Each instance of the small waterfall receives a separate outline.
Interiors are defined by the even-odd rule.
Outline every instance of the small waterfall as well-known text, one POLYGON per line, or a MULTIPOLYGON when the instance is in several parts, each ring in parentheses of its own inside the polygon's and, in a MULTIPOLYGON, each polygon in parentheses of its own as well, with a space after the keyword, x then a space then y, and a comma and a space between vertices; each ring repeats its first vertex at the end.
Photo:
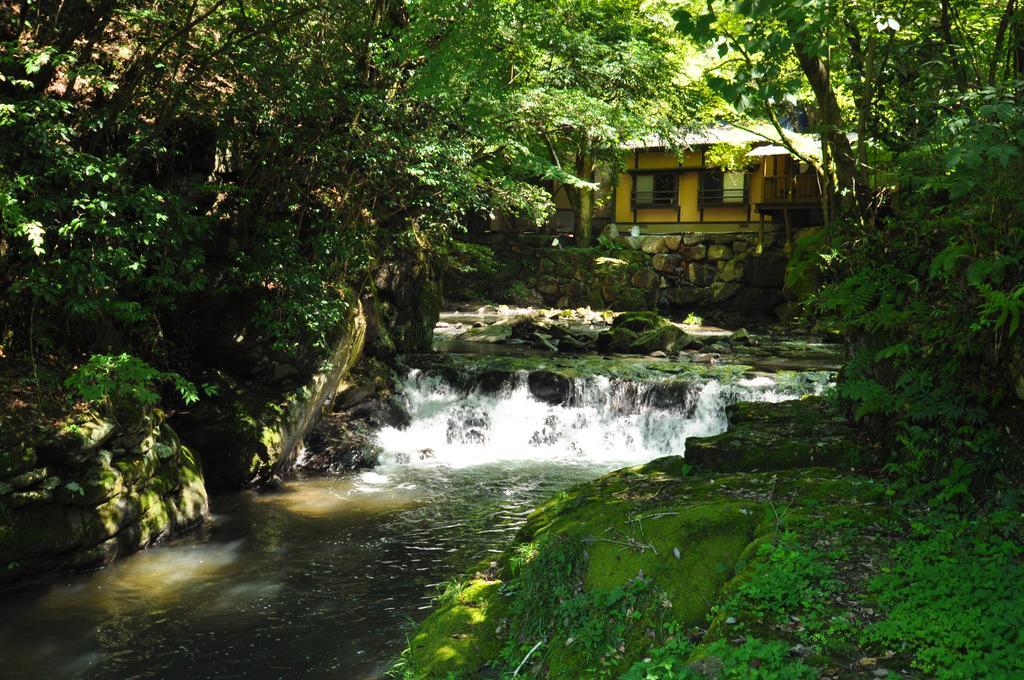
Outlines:
POLYGON ((522 372, 496 385, 494 380, 462 381, 413 370, 405 380, 404 391, 412 421, 406 429, 386 428, 379 433, 382 468, 398 465, 461 468, 502 461, 544 461, 593 465, 638 464, 665 455, 683 455, 688 437, 714 435, 727 429, 726 406, 737 401, 778 401, 795 398, 814 389, 783 388, 771 377, 746 378, 723 384, 721 380, 642 382, 597 376, 571 379, 542 371, 522 372))

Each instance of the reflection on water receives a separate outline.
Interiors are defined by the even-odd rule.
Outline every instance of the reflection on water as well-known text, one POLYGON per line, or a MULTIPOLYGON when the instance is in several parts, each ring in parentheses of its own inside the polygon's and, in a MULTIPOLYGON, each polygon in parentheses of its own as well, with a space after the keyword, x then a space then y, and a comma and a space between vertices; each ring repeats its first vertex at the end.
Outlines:
POLYGON ((534 506, 563 488, 615 468, 684 450, 686 436, 715 433, 725 428, 724 405, 739 398, 775 400, 797 396, 780 390, 771 378, 742 379, 731 385, 698 384, 679 402, 658 405, 656 393, 600 380, 581 381, 569 407, 537 403, 522 384, 493 395, 460 392, 434 380, 414 376, 407 388, 413 419, 410 429, 381 432, 382 465, 375 470, 343 477, 296 479, 277 493, 232 495, 213 498, 214 521, 203 533, 135 555, 95 574, 67 577, 45 587, 3 594, 0 610, 0 676, 7 678, 292 678, 299 677, 378 678, 404 645, 404 630, 425 616, 436 585, 486 557, 498 554, 534 506))

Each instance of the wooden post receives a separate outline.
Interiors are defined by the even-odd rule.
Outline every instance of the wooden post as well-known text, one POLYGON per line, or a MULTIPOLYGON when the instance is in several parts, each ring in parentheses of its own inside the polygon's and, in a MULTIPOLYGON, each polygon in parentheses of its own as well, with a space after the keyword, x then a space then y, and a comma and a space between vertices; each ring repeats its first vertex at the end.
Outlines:
POLYGON ((787 255, 791 255, 793 251, 790 211, 787 207, 784 211, 784 216, 786 235, 786 242, 784 248, 784 250, 787 255))

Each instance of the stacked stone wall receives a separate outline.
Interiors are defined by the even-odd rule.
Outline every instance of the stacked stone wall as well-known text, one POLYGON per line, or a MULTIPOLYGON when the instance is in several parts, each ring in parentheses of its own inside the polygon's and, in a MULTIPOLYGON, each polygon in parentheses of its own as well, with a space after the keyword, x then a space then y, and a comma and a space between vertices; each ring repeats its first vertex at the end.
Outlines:
POLYGON ((492 248, 500 265, 496 273, 459 276, 448 289, 469 299, 473 296, 510 304, 542 304, 555 307, 586 307, 623 311, 660 308, 676 311, 725 311, 747 316, 785 315, 788 306, 782 292, 788 259, 780 232, 769 231, 761 243, 757 234, 724 234, 690 233, 661 236, 621 237, 609 242, 615 245, 595 248, 560 248, 547 238, 505 237, 478 240, 492 248))

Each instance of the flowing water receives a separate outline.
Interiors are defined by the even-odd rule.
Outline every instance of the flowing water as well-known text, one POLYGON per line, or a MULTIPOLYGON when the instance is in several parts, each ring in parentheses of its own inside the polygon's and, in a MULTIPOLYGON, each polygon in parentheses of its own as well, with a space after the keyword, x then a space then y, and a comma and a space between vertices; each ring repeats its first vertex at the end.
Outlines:
POLYGON ((437 584, 491 555, 499 554, 533 507, 561 489, 618 467, 684 451, 686 437, 713 434, 726 429, 725 405, 738 399, 778 401, 821 389, 821 382, 776 379, 770 376, 675 380, 671 392, 661 383, 594 377, 575 380, 563 406, 536 400, 523 376, 489 392, 470 384, 457 386, 430 372, 412 371, 404 388, 413 423, 405 430, 387 429, 380 433, 381 463, 375 470, 333 477, 295 477, 276 493, 226 495, 212 498, 213 521, 201 532, 138 554, 92 574, 66 576, 48 585, 0 594, 0 678, 170 678, 299 677, 378 678, 401 649, 410 624, 425 617, 437 584))

